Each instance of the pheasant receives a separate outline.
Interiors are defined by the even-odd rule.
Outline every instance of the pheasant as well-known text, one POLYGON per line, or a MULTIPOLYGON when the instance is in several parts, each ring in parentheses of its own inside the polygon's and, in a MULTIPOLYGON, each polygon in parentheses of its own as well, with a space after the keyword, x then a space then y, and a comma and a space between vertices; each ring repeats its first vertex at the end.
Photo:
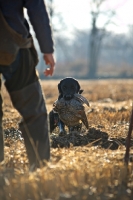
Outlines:
POLYGON ((58 113, 59 118, 67 127, 68 125, 69 130, 73 130, 74 127, 79 127, 77 128, 81 129, 82 123, 80 122, 84 122, 83 123, 88 130, 89 126, 87 118, 85 111, 85 103, 89 108, 89 103, 87 99, 80 94, 74 94, 74 96, 73 98, 69 100, 65 100, 64 98, 61 98, 55 101, 53 105, 53 111, 56 113, 58 113))

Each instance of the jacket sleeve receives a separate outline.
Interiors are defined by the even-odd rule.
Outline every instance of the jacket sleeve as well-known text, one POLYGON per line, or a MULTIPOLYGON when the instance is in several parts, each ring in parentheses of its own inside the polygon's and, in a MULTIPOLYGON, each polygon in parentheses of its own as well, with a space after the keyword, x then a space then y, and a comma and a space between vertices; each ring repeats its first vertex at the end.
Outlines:
POLYGON ((52 30, 50 25, 50 21, 47 10, 46 6, 43 0, 24 0, 24 6, 27 10, 28 15, 31 23, 35 32, 37 40, 38 40, 40 47, 42 53, 53 53, 54 51, 54 45, 52 35, 52 30))

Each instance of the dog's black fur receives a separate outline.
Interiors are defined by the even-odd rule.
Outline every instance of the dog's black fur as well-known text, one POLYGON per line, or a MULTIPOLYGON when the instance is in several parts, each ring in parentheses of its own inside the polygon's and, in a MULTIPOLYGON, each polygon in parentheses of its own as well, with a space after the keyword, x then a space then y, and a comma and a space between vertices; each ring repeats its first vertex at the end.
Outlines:
MULTIPOLYGON (((74 94, 79 93, 77 94, 81 94, 84 91, 80 89, 80 85, 78 81, 75 79, 71 77, 67 77, 67 78, 62 79, 58 85, 58 89, 59 93, 58 100, 61 98, 64 98, 65 100, 69 100, 73 98, 74 94)), ((61 134, 65 133, 65 128, 64 130, 65 125, 59 118, 58 113, 55 113, 52 109, 52 112, 51 110, 49 114, 50 126, 50 132, 52 133, 54 129, 58 126, 59 128, 59 134, 61 134)))

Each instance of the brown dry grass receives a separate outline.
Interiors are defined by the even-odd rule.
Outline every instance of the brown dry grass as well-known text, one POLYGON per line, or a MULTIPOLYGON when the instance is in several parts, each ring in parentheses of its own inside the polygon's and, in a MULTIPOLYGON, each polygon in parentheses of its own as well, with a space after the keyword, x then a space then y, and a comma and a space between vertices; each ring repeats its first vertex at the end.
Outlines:
MULTIPOLYGON (((23 141, 20 139, 15 139, 11 137, 5 138, 5 161, 0 166, 0 200, 6 200, 10 199, 15 200, 42 200, 46 199, 59 200, 71 199, 88 200, 106 200, 111 199, 124 200, 133 199, 133 164, 131 161, 127 169, 123 162, 125 152, 125 148, 124 144, 128 129, 133 97, 133 80, 101 80, 97 81, 79 81, 82 89, 85 89, 83 94, 90 102, 91 106, 88 111, 88 118, 91 131, 83 133, 83 138, 87 134, 91 135, 91 139, 88 144, 80 146, 74 146, 70 143, 70 148, 51 148, 51 162, 47 163, 47 166, 32 173, 29 172, 28 167, 28 162, 23 141), (104 139, 102 137, 102 144, 98 135, 104 133, 112 140, 104 139), (115 148, 110 148, 114 145, 115 148)), ((3 123, 5 131, 9 130, 16 130, 20 116, 17 111, 13 108, 8 95, 3 87, 4 105, 4 116, 3 123)), ((48 112, 51 110, 53 102, 55 101, 58 95, 57 87, 58 81, 53 81, 43 81, 42 86, 45 93, 48 112)), ((133 147, 133 142, 131 142, 131 149, 130 153, 132 161, 133 147)))

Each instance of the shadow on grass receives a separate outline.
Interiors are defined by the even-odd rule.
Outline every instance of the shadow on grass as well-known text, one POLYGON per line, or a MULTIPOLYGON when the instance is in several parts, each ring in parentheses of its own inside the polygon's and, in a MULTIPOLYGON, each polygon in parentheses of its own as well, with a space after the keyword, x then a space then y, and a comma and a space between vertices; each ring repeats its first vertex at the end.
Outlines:
MULTIPOLYGON (((51 147, 54 148, 61 148, 65 147, 68 148, 72 146, 100 146, 101 148, 115 150, 119 148, 119 147, 123 145, 124 147, 126 144, 126 138, 118 137, 120 138, 113 138, 109 137, 108 133, 107 133, 95 128, 89 128, 89 129, 87 132, 83 133, 81 133, 74 131, 70 133, 68 133, 62 136, 59 136, 58 133, 50 135, 51 147)), ((5 139, 8 138, 13 141, 18 140, 23 141, 23 137, 21 132, 19 130, 12 127, 9 129, 4 130, 4 135, 5 139)), ((133 146, 133 139, 131 139, 131 146, 133 146)), ((8 146, 7 142, 5 142, 5 145, 8 146)))
MULTIPOLYGON (((51 134, 50 138, 51 140, 51 147, 54 148, 61 148, 65 147, 69 148, 71 146, 86 146, 84 145, 91 146, 99 146, 102 148, 108 149, 115 150, 119 148, 119 146, 126 145, 126 138, 120 138, 122 137, 116 138, 110 138, 108 134, 108 133, 102 131, 98 129, 92 128, 90 128, 87 133, 81 134, 77 132, 75 132, 69 133, 63 136, 59 136, 56 134, 51 134)), ((133 146, 133 139, 131 142, 131 146, 133 146)))

